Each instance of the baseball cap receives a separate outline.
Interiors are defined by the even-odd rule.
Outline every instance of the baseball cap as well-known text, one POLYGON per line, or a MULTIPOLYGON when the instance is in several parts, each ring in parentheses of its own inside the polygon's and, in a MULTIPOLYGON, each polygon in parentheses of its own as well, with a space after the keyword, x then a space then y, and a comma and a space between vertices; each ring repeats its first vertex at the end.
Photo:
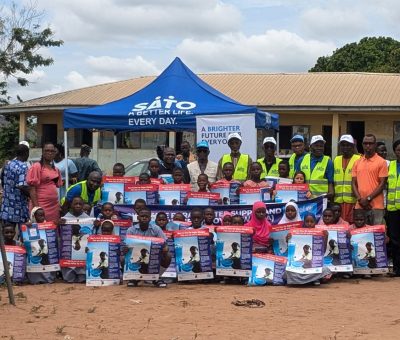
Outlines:
POLYGON ((207 141, 203 140, 201 142, 197 143, 196 148, 205 148, 209 149, 209 145, 207 141))
POLYGON ((277 143, 274 137, 266 137, 265 139, 264 137, 263 144, 269 143, 273 143, 272 144, 276 145, 277 143))
POLYGON ((230 134, 229 134, 227 139, 228 143, 231 139, 235 138, 240 140, 241 142, 242 140, 242 138, 239 133, 232 133, 230 134))
POLYGON ((340 138, 339 143, 344 141, 350 143, 350 144, 354 144, 354 138, 349 134, 344 134, 346 135, 342 135, 340 138))
POLYGON ((290 142, 293 143, 291 142, 299 141, 304 143, 304 137, 302 135, 296 134, 298 135, 294 135, 291 139, 290 142))
POLYGON ((28 147, 29 149, 30 147, 30 146, 28 142, 26 141, 20 141, 19 143, 20 145, 24 145, 28 147))
POLYGON ((311 145, 319 141, 321 141, 325 143, 326 143, 326 142, 323 137, 322 135, 314 135, 316 136, 312 136, 310 144, 311 145))

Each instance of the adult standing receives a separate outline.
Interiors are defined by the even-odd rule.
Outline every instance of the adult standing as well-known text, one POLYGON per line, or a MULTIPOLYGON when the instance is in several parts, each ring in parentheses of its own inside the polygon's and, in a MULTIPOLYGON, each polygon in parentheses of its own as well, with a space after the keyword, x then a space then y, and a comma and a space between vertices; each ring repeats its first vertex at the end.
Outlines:
POLYGON ((340 204, 341 208, 341 215, 342 219, 352 224, 353 222, 353 210, 357 201, 357 199, 352 190, 352 170, 355 163, 361 156, 355 153, 355 144, 354 139, 349 133, 341 136, 339 143, 340 156, 335 157, 334 162, 334 192, 335 190, 334 202, 340 204))
POLYGON ((227 142, 229 147, 231 151, 230 154, 224 154, 219 161, 218 166, 217 178, 222 180, 223 176, 222 171, 224 164, 229 162, 234 165, 234 170, 233 179, 241 181, 244 181, 248 179, 250 167, 252 162, 251 158, 248 154, 244 154, 240 153, 240 149, 242 142, 242 138, 239 133, 232 133, 228 135, 227 142))
POLYGON ((74 162, 78 171, 78 176, 77 180, 78 182, 82 181, 87 180, 90 173, 94 171, 100 172, 101 174, 101 170, 95 160, 89 158, 89 156, 91 152, 91 147, 85 144, 81 146, 80 154, 80 158, 75 159, 74 162))
POLYGON ((291 143, 291 148, 293 153, 289 159, 289 166, 290 168, 289 177, 293 179, 295 172, 300 170, 300 166, 302 161, 304 157, 307 153, 305 150, 305 144, 304 137, 301 135, 294 135, 290 141, 291 143))
POLYGON ((25 223, 29 218, 28 202, 29 194, 29 188, 26 181, 26 177, 28 170, 26 161, 29 159, 29 148, 25 145, 19 144, 16 149, 16 158, 10 161, 5 165, 2 180, 2 185, 4 189, 3 197, 0 210, 0 219, 6 222, 17 223, 25 223))
POLYGON ((183 168, 180 162, 176 160, 176 153, 174 149, 170 147, 165 147, 164 149, 163 156, 163 160, 160 162, 159 175, 171 175, 172 177, 173 169, 177 167, 182 168, 184 177, 184 183, 189 184, 190 182, 190 177, 187 168, 183 168))
POLYGON ((218 166, 215 162, 208 160, 208 156, 210 152, 208 142, 203 140, 196 145, 197 160, 189 164, 188 164, 187 168, 189 172, 191 184, 194 191, 198 191, 197 179, 200 174, 206 174, 208 177, 209 183, 214 183, 217 179, 217 172, 218 166))
POLYGON ((41 160, 32 165, 28 172, 27 178, 27 182, 30 187, 30 195, 32 203, 32 207, 36 207, 40 206, 45 212, 46 221, 58 223, 60 216, 60 212, 58 194, 58 189, 62 184, 62 178, 59 169, 54 166, 54 158, 56 153, 56 149, 53 143, 48 142, 43 145, 41 160))
POLYGON ((384 203, 383 190, 387 182, 388 172, 386 161, 376 153, 376 137, 371 134, 367 134, 363 139, 363 144, 364 154, 355 164, 352 171, 352 185, 353 191, 358 200, 354 209, 359 209, 364 210, 367 222, 370 225, 378 225, 383 223, 384 211, 384 203))
POLYGON ((196 160, 196 156, 191 152, 191 146, 189 142, 187 141, 183 141, 181 144, 181 153, 176 156, 176 159, 180 161, 183 167, 184 167, 193 162, 196 160))
POLYGON ((327 195, 328 199, 333 199, 334 193, 333 179, 334 171, 333 163, 329 156, 324 155, 325 139, 320 135, 316 135, 311 138, 310 149, 310 154, 305 155, 300 165, 300 170, 304 172, 306 176, 306 180, 310 187, 309 189, 313 197, 325 194, 327 195))
POLYGON ((62 178, 63 183, 59 190, 59 199, 65 196, 66 191, 65 188, 66 173, 66 169, 68 166, 69 183, 74 185, 77 181, 78 171, 74 163, 71 159, 65 158, 65 152, 63 144, 55 144, 56 152, 54 160, 54 164, 60 171, 62 178))
POLYGON ((391 250, 393 259, 393 276, 400 276, 400 230, 399 226, 400 218, 400 139, 393 142, 393 150, 397 160, 392 160, 389 165, 388 178, 387 212, 386 214, 387 230, 389 238, 389 246, 391 250))
POLYGON ((276 147, 277 143, 274 137, 266 137, 263 141, 264 155, 266 155, 262 158, 257 159, 257 162, 262 166, 262 172, 259 178, 263 179, 267 176, 279 177, 278 168, 279 164, 282 160, 276 157, 275 158, 276 147))

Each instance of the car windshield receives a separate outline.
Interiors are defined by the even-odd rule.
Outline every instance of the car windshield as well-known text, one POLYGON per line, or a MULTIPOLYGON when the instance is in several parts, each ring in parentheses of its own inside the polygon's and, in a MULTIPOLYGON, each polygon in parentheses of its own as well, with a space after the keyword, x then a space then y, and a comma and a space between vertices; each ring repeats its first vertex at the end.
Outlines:
POLYGON ((147 172, 148 161, 139 161, 129 165, 126 169, 125 176, 139 176, 141 173, 146 172, 147 172))

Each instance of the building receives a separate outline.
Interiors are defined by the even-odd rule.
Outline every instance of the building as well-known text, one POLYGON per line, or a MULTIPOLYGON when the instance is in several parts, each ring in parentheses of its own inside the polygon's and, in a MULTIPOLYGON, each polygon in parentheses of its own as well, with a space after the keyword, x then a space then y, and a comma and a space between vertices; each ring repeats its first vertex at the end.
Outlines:
MULTIPOLYGON (((205 74, 199 76, 206 82, 228 96, 244 104, 258 106, 261 110, 280 113, 279 154, 288 154, 290 147, 289 138, 296 133, 302 133, 308 141, 312 135, 323 134, 327 142, 327 153, 336 155, 338 137, 344 133, 351 133, 356 139, 360 151, 362 138, 365 133, 374 133, 378 139, 386 142, 390 154, 392 141, 400 137, 400 74, 366 73, 308 73, 288 74, 281 74, 205 74)), ((113 101, 127 96, 141 89, 152 81, 156 77, 143 77, 133 79, 83 88, 34 99, 0 108, 0 113, 12 113, 20 116, 20 139, 24 140, 26 136, 26 119, 32 115, 37 117, 37 134, 36 147, 46 140, 63 141, 62 111, 67 108, 93 106, 113 101)), ((139 159, 155 155, 154 150, 156 145, 178 143, 183 139, 189 139, 194 143, 194 134, 155 133, 149 132, 142 133, 119 133, 117 139, 119 160, 127 164, 139 159)), ((113 162, 113 133, 108 131, 73 130, 68 132, 68 143, 70 147, 70 156, 77 156, 81 144, 85 143, 93 146, 92 158, 97 158, 101 167, 108 170, 113 162)), ((269 131, 259 131, 258 136, 260 143, 264 136, 273 133, 269 131)), ((37 157, 40 153, 40 149, 33 148, 32 155, 37 157)))

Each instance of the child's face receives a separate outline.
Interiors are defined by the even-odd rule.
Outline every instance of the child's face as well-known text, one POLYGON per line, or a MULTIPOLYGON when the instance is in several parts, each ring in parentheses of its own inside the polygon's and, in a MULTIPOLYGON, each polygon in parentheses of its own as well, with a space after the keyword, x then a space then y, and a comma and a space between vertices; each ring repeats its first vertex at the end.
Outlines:
POLYGON ((223 168, 223 174, 225 179, 230 180, 231 180, 233 175, 234 169, 232 165, 225 165, 223 168))
POLYGON ((147 252, 145 249, 142 249, 141 252, 141 256, 144 257, 146 256, 147 252))
POLYGON ((6 242, 8 241, 12 241, 14 238, 16 234, 15 228, 14 226, 10 226, 6 225, 8 226, 3 226, 3 235, 6 242))
POLYGON ((354 226, 355 224, 356 228, 360 228, 365 226, 365 217, 363 215, 357 214, 354 217, 354 226))
POLYGON ((174 221, 182 221, 182 222, 186 221, 186 220, 183 214, 179 213, 176 213, 173 218, 174 221))
POLYGON ((304 253, 307 254, 310 252, 310 248, 308 246, 304 246, 303 249, 304 253))
POLYGON ((45 221, 45 217, 44 210, 42 209, 40 209, 36 211, 34 215, 37 223, 43 223, 45 221))
POLYGON ((134 209, 138 214, 139 214, 142 209, 146 207, 145 203, 141 202, 137 202, 136 204, 135 202, 134 209))
POLYGON ((168 220, 166 216, 167 215, 162 214, 160 215, 156 218, 156 223, 161 229, 165 229, 166 225, 168 224, 168 220))
POLYGON ((366 248, 368 251, 369 253, 372 249, 372 248, 371 244, 366 244, 366 248))
POLYGON ((43 248, 45 244, 43 239, 40 239, 38 242, 39 246, 42 248, 43 248))
POLYGON ((232 217, 230 216, 225 216, 223 219, 223 225, 231 225, 232 223, 232 217))
POLYGON ((175 171, 173 174, 174 183, 177 184, 178 184, 182 183, 183 179, 183 172, 181 171, 175 171))
POLYGON ((323 221, 326 225, 333 224, 334 222, 334 215, 333 211, 329 210, 328 211, 324 211, 323 214, 323 221))
POLYGON ((231 223, 231 225, 236 226, 242 226, 244 225, 243 220, 239 217, 233 217, 231 223))
POLYGON ((91 205, 86 203, 84 203, 83 208, 83 210, 86 214, 90 215, 91 209, 91 205))
POLYGON ((262 170, 261 166, 257 163, 258 164, 252 164, 250 170, 250 174, 252 178, 254 178, 259 179, 261 175, 262 171, 262 170))
POLYGON ((206 189, 208 184, 208 180, 205 176, 199 175, 198 178, 197 182, 199 189, 204 189, 202 190, 206 189))
POLYGON ((297 184, 303 184, 305 183, 305 179, 303 175, 304 174, 296 174, 296 176, 294 178, 294 183, 297 184))
POLYGON ((297 211, 296 211, 295 207, 294 207, 290 205, 286 207, 285 214, 287 219, 291 220, 295 219, 296 215, 297 215, 297 211))
POLYGON ((341 209, 340 205, 333 205, 332 208, 334 215, 334 221, 338 221, 341 215, 341 209))
POLYGON ((123 167, 121 166, 114 166, 113 169, 113 176, 116 177, 123 177, 125 173, 125 171, 123 167))
POLYGON ((103 260, 104 261, 106 256, 104 255, 106 254, 102 253, 100 255, 101 260, 103 260))
POLYGON ((104 205, 102 208, 102 212, 103 216, 107 219, 110 219, 112 216, 114 212, 113 207, 110 205, 104 205))
POLYGON ((151 174, 158 174, 159 170, 159 163, 155 161, 151 161, 153 162, 150 162, 148 168, 151 174))
POLYGON ((204 219, 206 224, 212 224, 214 219, 215 219, 215 213, 213 209, 209 208, 208 208, 204 210, 204 219))
POLYGON ((191 213, 191 217, 192 227, 195 228, 200 228, 203 220, 203 214, 199 211, 195 211, 191 213))
POLYGON ((191 248, 190 251, 193 257, 196 253, 196 248, 191 248))
POLYGON ((83 211, 83 200, 79 198, 74 198, 71 204, 71 208, 74 214, 81 214, 83 211))
POLYGON ((307 216, 304 221, 304 227, 307 228, 314 228, 315 226, 315 221, 313 217, 311 216, 307 216))
POLYGON ((239 246, 235 243, 231 245, 233 246, 232 247, 233 251, 237 251, 238 247, 239 246))
POLYGON ((256 217, 258 220, 262 220, 265 219, 266 215, 266 208, 262 208, 264 207, 256 209, 255 213, 256 217))
POLYGON ((116 192, 116 199, 119 200, 122 198, 122 193, 118 192, 117 194, 116 192))
POLYGON ((280 163, 278 166, 278 170, 279 176, 283 178, 287 178, 289 175, 289 168, 287 164, 285 163, 280 163))
POLYGON ((150 178, 148 177, 150 176, 144 175, 140 175, 139 178, 138 184, 150 184, 151 182, 150 178))
POLYGON ((145 227, 147 227, 148 226, 151 219, 151 215, 150 212, 145 210, 146 211, 141 211, 138 216, 139 225, 145 227))
POLYGON ((113 233, 114 226, 110 223, 105 222, 105 223, 102 224, 101 229, 101 234, 104 235, 112 235, 113 233))
POLYGON ((81 225, 72 225, 72 235, 76 235, 75 236, 79 235, 81 227, 79 226, 81 225))

